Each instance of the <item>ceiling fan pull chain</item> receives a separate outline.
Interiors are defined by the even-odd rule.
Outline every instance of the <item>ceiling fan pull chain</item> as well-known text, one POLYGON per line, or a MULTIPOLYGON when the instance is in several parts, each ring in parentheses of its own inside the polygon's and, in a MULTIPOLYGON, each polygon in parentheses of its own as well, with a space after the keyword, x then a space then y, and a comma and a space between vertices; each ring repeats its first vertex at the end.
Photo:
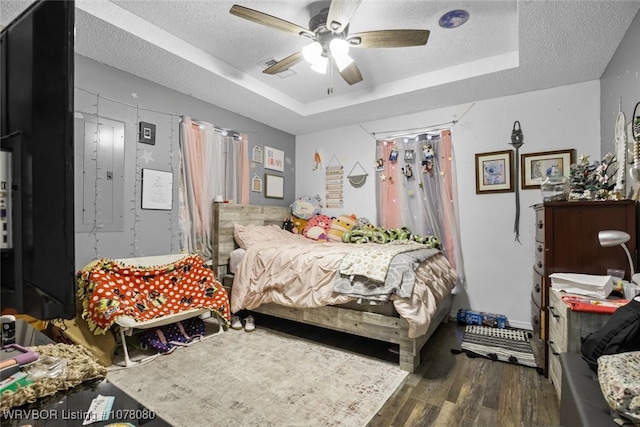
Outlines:
POLYGON ((327 94, 330 95, 333 93, 333 59, 331 55, 328 55, 328 62, 327 66, 328 68, 329 86, 327 90, 327 94))

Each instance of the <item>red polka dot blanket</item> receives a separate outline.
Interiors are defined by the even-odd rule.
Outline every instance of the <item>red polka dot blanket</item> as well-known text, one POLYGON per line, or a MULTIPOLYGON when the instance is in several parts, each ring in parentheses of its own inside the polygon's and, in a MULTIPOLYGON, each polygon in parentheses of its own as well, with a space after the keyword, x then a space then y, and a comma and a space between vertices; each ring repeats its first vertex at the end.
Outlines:
POLYGON ((83 305, 82 317, 86 320, 94 334, 104 334, 120 315, 126 315, 138 321, 145 321, 195 308, 207 308, 216 312, 229 323, 230 319, 229 297, 226 291, 202 257, 198 255, 189 255, 177 262, 160 266, 146 267, 128 266, 110 259, 101 259, 89 265, 78 272, 78 295, 83 305))

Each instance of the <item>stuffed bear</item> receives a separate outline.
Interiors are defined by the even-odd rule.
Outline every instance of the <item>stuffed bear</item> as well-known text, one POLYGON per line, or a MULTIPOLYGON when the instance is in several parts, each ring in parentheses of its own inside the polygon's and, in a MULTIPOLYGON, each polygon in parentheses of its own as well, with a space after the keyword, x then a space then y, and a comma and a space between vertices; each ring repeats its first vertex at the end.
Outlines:
POLYGON ((319 214, 310 218, 307 224, 304 229, 303 234, 306 237, 313 240, 328 240, 328 236, 332 220, 327 215, 319 214))

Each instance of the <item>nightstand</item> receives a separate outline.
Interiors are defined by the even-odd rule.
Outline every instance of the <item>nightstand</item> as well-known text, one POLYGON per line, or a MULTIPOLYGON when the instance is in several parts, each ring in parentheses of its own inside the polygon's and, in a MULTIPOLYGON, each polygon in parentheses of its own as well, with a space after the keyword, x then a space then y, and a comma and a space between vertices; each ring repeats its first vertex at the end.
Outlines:
POLYGON ((549 304, 548 308, 549 318, 549 334, 548 338, 549 360, 548 375, 556 389, 558 397, 560 397, 562 386, 562 370, 559 357, 560 353, 580 353, 581 345, 581 339, 590 333, 598 330, 610 319, 610 314, 594 313, 571 310, 569 306, 563 302, 561 298, 564 293, 549 288, 549 304))

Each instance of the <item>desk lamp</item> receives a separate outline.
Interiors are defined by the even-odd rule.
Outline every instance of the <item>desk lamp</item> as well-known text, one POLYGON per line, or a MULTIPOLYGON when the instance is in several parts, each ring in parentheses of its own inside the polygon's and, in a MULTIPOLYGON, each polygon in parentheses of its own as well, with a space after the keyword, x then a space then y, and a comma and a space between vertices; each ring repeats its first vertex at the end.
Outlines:
POLYGON ((625 243, 629 241, 631 236, 627 233, 622 231, 614 230, 603 230, 598 233, 598 237, 601 247, 611 247, 619 245, 623 248, 627 255, 630 268, 630 279, 632 279, 635 273, 632 258, 630 253, 625 243))

